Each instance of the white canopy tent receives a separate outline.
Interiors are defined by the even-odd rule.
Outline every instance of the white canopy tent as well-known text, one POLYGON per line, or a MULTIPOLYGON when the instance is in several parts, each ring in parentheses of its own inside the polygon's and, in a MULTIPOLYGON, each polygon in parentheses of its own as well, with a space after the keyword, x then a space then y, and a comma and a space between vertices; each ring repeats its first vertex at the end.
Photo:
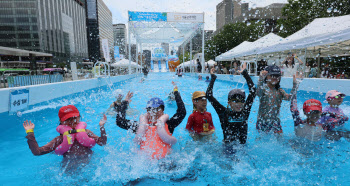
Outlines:
POLYGON ((350 55, 350 15, 346 15, 344 16, 325 18, 318 18, 313 21, 302 29, 290 36, 286 38, 281 42, 267 48, 262 48, 258 53, 264 54, 288 51, 310 51, 313 55, 317 55, 321 52, 321 56, 335 56, 350 55))
POLYGON ((245 51, 250 47, 252 42, 245 41, 243 42, 237 46, 230 50, 218 56, 217 56, 215 60, 218 61, 229 61, 234 59, 234 57, 232 59, 232 56, 234 56, 238 54, 245 51))
POLYGON ((275 34, 271 33, 253 42, 244 41, 239 45, 227 52, 217 57, 216 60, 221 61, 231 61, 240 57, 258 54, 260 50, 267 47, 272 46, 283 41, 283 38, 275 34))
MULTIPOLYGON (((129 60, 125 59, 123 59, 119 61, 112 64, 111 65, 112 67, 117 68, 127 68, 129 65, 129 60)), ((136 63, 131 61, 130 63, 130 67, 133 68, 142 67, 136 63)))
POLYGON ((205 62, 206 67, 207 65, 211 66, 218 65, 216 64, 218 63, 213 60, 209 60, 208 62, 205 62))

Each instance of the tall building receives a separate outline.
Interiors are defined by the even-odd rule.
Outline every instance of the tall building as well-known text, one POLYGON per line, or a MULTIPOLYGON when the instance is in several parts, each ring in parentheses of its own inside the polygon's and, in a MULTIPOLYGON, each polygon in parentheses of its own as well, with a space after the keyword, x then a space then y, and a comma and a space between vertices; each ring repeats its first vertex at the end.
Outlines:
POLYGON ((108 46, 110 51, 110 56, 113 56, 114 46, 113 29, 112 18, 112 14, 111 12, 102 0, 86 0, 86 4, 87 14, 86 18, 87 20, 87 30, 88 36, 87 34, 88 44, 89 58, 94 61, 97 60, 101 60, 103 57, 102 40, 107 38, 108 42, 108 46))
POLYGON ((126 51, 125 49, 126 45, 126 25, 124 24, 113 24, 114 43, 114 46, 119 46, 119 53, 124 55, 125 57, 126 51))
MULTIPOLYGON (((192 51, 193 55, 197 53, 201 53, 202 51, 202 32, 198 32, 192 39, 192 51)), ((212 31, 214 30, 204 30, 204 39, 205 43, 212 38, 214 32, 212 31)), ((191 47, 189 41, 185 46, 185 51, 190 51, 191 47)), ((182 54, 182 44, 178 49, 178 54, 182 54)))
POLYGON ((244 22, 248 22, 252 21, 261 20, 265 25, 266 32, 279 32, 275 28, 278 19, 282 18, 282 8, 286 5, 282 3, 275 3, 265 7, 249 8, 249 3, 241 3, 240 0, 224 0, 216 6, 216 33, 225 25, 231 23, 244 22))
POLYGON ((2 0, 0 2, 0 46, 50 53, 54 56, 53 61, 60 62, 72 60, 76 61, 80 61, 84 58, 88 57, 87 42, 86 38, 87 36, 85 25, 86 25, 85 18, 86 14, 84 0, 2 0))

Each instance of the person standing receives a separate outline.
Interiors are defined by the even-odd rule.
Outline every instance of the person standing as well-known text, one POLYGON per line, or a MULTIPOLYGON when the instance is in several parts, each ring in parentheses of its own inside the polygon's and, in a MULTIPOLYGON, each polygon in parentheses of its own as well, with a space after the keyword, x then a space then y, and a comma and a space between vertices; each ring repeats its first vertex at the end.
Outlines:
POLYGON ((202 69, 202 66, 198 58, 197 60, 197 72, 200 73, 201 73, 202 69))

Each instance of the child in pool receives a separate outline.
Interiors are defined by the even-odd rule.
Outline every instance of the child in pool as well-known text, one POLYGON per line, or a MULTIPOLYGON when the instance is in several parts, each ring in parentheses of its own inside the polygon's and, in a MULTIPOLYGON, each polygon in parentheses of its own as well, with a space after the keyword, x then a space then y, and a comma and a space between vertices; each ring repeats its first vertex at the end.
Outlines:
MULTIPOLYGON (((303 111, 307 118, 306 120, 302 120, 299 115, 299 112, 297 106, 297 98, 296 93, 292 95, 291 101, 290 110, 292 114, 294 122, 294 127, 295 135, 299 137, 307 139, 311 141, 318 141, 322 139, 325 135, 325 131, 323 130, 322 125, 319 121, 322 111, 322 105, 320 101, 313 99, 308 100, 304 102, 303 107, 303 111)), ((293 76, 293 83, 297 83, 298 84, 296 79, 301 77, 302 76, 297 73, 298 74, 293 76)))
POLYGON ((115 95, 116 101, 114 101, 106 111, 105 113, 109 115, 115 115, 115 113, 117 109, 117 107, 120 107, 121 105, 122 100, 124 96, 123 93, 124 92, 120 89, 118 89, 113 92, 114 97, 115 95))
POLYGON ((169 114, 164 114, 164 102, 159 98, 155 97, 150 99, 147 103, 147 113, 140 116, 139 124, 134 141, 140 145, 140 149, 145 152, 151 154, 151 158, 159 159, 164 158, 167 154, 171 152, 171 146, 175 144, 177 140, 170 132, 167 122, 169 118, 169 114))
POLYGON ((258 81, 257 91, 257 95, 260 101, 257 122, 256 127, 259 132, 263 132, 267 133, 271 132, 281 134, 283 133, 282 127, 280 122, 279 115, 282 100, 286 100, 290 101, 291 97, 296 91, 296 84, 297 83, 293 82, 293 86, 291 94, 287 94, 280 86, 281 76, 281 71, 279 67, 274 65, 266 67, 264 71, 261 71, 260 77, 258 81))
POLYGON ((198 80, 203 80, 201 75, 199 75, 198 78, 198 80))
POLYGON ((56 154, 63 155, 63 163, 64 168, 68 163, 78 164, 87 163, 90 157, 93 152, 91 149, 96 143, 101 146, 105 145, 107 141, 107 137, 104 126, 107 120, 106 114, 103 118, 99 123, 101 133, 101 137, 96 136, 93 132, 86 128, 86 123, 80 121, 80 114, 77 108, 73 105, 68 105, 60 108, 58 115, 60 119, 60 124, 56 130, 61 134, 52 140, 47 144, 41 147, 39 147, 34 135, 34 129, 35 125, 30 121, 26 121, 22 124, 27 134, 28 143, 29 147, 33 154, 37 156, 46 154, 55 151, 56 154))
POLYGON ((327 138, 333 140, 339 140, 341 137, 350 138, 350 131, 347 131, 349 130, 343 128, 345 122, 349 120, 349 118, 344 114, 343 110, 339 107, 342 103, 346 95, 336 90, 331 90, 327 92, 326 96, 326 100, 329 104, 329 106, 325 107, 323 110, 321 121, 323 125, 324 130, 328 131, 327 132, 327 138))
POLYGON ((226 107, 222 105, 217 101, 213 95, 213 87, 217 76, 214 74, 215 70, 213 67, 210 72, 211 76, 211 81, 207 89, 206 96, 211 103, 218 114, 223 132, 225 144, 229 144, 232 142, 238 141, 241 145, 246 143, 248 127, 248 120, 253 102, 256 95, 256 89, 253 82, 248 73, 246 69, 246 63, 244 63, 242 69, 237 71, 242 74, 246 80, 249 88, 249 94, 247 98, 246 97, 245 92, 239 89, 235 89, 231 90, 228 94, 228 106, 226 107))
POLYGON ((210 81, 209 76, 206 76, 206 81, 204 81, 209 83, 210 81))
POLYGON ((210 113, 206 111, 207 101, 206 97, 205 92, 201 91, 197 91, 192 94, 192 100, 194 108, 194 109, 193 113, 189 116, 186 128, 190 133, 192 138, 195 140, 200 140, 204 138, 209 139, 210 139, 212 135, 215 131, 215 128, 213 124, 211 113, 210 113))
MULTIPOLYGON (((129 91, 127 95, 126 96, 125 100, 122 101, 121 106, 116 108, 117 115, 116 116, 116 125, 121 128, 127 130, 131 130, 135 134, 138 128, 138 123, 139 122, 126 119, 126 113, 129 105, 133 96, 133 93, 129 91)), ((173 90, 177 107, 176 113, 168 120, 167 121, 170 133, 173 133, 176 127, 178 127, 185 117, 186 115, 186 111, 184 103, 182 100, 180 93, 177 86, 174 82, 171 83, 175 86, 173 90)))

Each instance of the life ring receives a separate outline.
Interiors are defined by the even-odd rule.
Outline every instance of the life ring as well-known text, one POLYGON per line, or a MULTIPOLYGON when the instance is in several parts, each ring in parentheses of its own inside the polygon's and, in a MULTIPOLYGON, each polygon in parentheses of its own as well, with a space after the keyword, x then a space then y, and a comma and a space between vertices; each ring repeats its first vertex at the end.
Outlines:
POLYGON ((78 140, 79 143, 85 147, 92 148, 96 143, 94 139, 90 138, 87 134, 85 130, 87 125, 85 122, 79 122, 75 130, 70 127, 65 125, 59 125, 56 129, 56 131, 63 135, 63 142, 55 149, 55 153, 59 155, 62 155, 68 151, 74 143, 75 139, 78 140))

